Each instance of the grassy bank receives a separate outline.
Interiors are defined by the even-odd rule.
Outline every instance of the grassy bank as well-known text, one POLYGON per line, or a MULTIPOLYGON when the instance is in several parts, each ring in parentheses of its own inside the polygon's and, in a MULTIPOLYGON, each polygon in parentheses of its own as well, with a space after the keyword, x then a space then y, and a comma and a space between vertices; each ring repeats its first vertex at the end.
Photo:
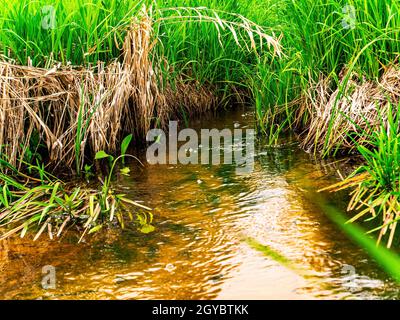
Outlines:
POLYGON ((108 72, 104 66, 99 66, 99 61, 106 64, 115 60, 124 62, 124 42, 132 24, 141 20, 143 5, 147 7, 146 48, 132 47, 131 56, 139 49, 147 50, 146 68, 157 75, 154 90, 165 92, 166 105, 158 100, 155 106, 143 107, 157 110, 137 110, 145 114, 144 126, 137 119, 133 130, 148 129, 151 117, 154 123, 165 121, 166 114, 179 116, 199 110, 208 109, 218 103, 228 102, 232 94, 241 99, 251 98, 256 107, 260 128, 270 135, 286 129, 297 129, 302 135, 303 146, 311 151, 327 154, 354 148, 353 141, 346 136, 349 131, 359 132, 358 128, 367 129, 367 122, 377 122, 376 103, 385 108, 388 100, 396 104, 399 94, 398 88, 399 71, 396 63, 400 47, 398 39, 400 1, 394 0, 384 2, 356 0, 348 1, 275 0, 251 1, 156 1, 72 1, 67 4, 60 1, 24 1, 2 2, 0 28, 0 50, 6 58, 19 65, 50 68, 58 62, 86 68, 94 73, 108 72), (279 50, 277 39, 281 37, 283 55, 272 55, 279 50), (207 88, 207 92, 197 93, 199 88, 207 88), (178 90, 190 91, 186 96, 178 90), (265 45, 274 46, 265 51, 265 45))

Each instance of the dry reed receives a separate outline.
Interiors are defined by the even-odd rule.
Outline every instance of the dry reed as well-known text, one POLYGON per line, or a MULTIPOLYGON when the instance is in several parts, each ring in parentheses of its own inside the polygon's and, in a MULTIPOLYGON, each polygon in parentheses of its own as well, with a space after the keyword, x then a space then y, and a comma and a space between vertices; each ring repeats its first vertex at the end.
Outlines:
POLYGON ((306 129, 302 136, 302 147, 309 151, 331 151, 335 149, 350 150, 355 147, 355 142, 347 136, 351 133, 357 133, 357 144, 364 144, 363 137, 369 134, 380 125, 380 116, 385 116, 391 103, 396 105, 400 98, 400 71, 398 67, 390 66, 385 69, 379 81, 361 79, 357 74, 352 74, 343 88, 346 78, 344 69, 340 75, 340 86, 332 91, 332 81, 328 78, 322 78, 308 89, 298 111, 299 117, 306 112, 310 115, 306 129))

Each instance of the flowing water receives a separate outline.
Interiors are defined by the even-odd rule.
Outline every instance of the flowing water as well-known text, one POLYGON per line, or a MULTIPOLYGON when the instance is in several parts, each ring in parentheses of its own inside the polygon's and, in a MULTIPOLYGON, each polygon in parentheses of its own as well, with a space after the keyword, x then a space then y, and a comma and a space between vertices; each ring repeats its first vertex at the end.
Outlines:
MULTIPOLYGON (((320 162, 299 149, 294 139, 282 139, 282 144, 272 148, 259 141, 256 146, 254 171, 246 175, 237 175, 234 165, 145 165, 144 169, 133 163, 131 177, 118 177, 117 186, 121 191, 153 208, 156 231, 147 235, 141 234, 133 228, 108 230, 87 238, 85 243, 77 244, 78 236, 73 234, 60 240, 50 241, 44 238, 34 243, 28 239, 10 239, 0 243, 0 299, 281 299, 310 299, 321 298, 344 299, 380 299, 399 298, 399 289, 362 250, 352 243, 304 194, 306 188, 317 189, 337 180, 337 171, 350 170, 344 162, 320 162), (56 271, 56 289, 42 289, 42 268, 48 265, 54 266, 56 271), (269 248, 269 252, 273 252, 285 257, 285 263, 274 255, 259 251, 249 244, 248 237, 269 248)), ((203 118, 190 124, 195 128, 249 128, 253 126, 253 113, 241 109, 203 118)), ((334 196, 333 200, 339 208, 345 207, 344 194, 334 196)))

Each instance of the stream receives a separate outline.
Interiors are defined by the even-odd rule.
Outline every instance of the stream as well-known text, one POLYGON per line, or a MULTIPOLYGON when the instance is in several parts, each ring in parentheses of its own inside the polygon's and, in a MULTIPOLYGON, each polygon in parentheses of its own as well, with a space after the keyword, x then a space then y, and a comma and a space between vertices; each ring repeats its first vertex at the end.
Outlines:
MULTIPOLYGON (((338 173, 350 170, 346 160, 319 160, 301 150, 294 138, 286 137, 276 146, 269 148, 262 139, 256 142, 254 171, 246 175, 236 175, 235 165, 152 165, 145 163, 144 167, 131 163, 131 175, 118 177, 116 185, 120 192, 154 209, 154 224, 156 232, 141 235, 134 226, 121 230, 112 228, 87 237, 83 243, 77 244, 79 236, 72 233, 59 240, 50 241, 43 235, 38 242, 16 237, 0 242, 0 299, 317 299, 400 299, 399 288, 361 248, 351 242, 329 218, 303 194, 305 188, 317 189, 338 181, 338 173), (291 262, 290 267, 248 245, 248 237, 277 252, 291 262), (49 265, 54 266, 56 271, 56 289, 42 289, 42 268, 49 265)), ((204 116, 190 123, 191 128, 254 128, 253 111, 238 109, 204 116)), ((329 196, 341 211, 346 207, 346 193, 329 196)), ((145 154, 140 157, 145 162, 145 154)))

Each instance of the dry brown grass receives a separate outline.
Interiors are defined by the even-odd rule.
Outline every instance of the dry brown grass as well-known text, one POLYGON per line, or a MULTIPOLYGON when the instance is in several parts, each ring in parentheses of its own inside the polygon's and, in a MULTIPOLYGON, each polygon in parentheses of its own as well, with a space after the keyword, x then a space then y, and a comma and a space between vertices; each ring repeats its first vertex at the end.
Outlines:
POLYGON ((21 165, 20 161, 24 156, 32 134, 36 129, 48 149, 50 166, 62 164, 72 168, 76 153, 75 146, 76 141, 80 141, 79 163, 83 166, 85 154, 93 154, 98 151, 104 150, 111 153, 116 151, 121 135, 133 132, 138 136, 143 136, 154 123, 156 117, 162 125, 183 105, 188 114, 206 111, 216 106, 217 100, 211 89, 199 88, 196 83, 177 80, 174 91, 169 85, 161 91, 158 87, 151 57, 151 52, 155 44, 152 35, 152 19, 144 12, 140 19, 133 21, 127 33, 123 46, 123 58, 122 62, 116 60, 107 65, 101 62, 93 68, 80 69, 58 65, 49 70, 30 66, 21 66, 0 60, 0 141, 1 151, 12 165, 21 165))
MULTIPOLYGON (((377 81, 366 80, 364 79, 360 80, 356 74, 352 74, 348 81, 344 94, 338 89, 332 91, 332 80, 323 77, 316 83, 311 85, 303 100, 299 109, 299 119, 306 111, 309 115, 308 123, 306 129, 302 136, 302 147, 309 151, 318 152, 320 151, 329 152, 335 149, 342 149, 351 150, 356 144, 348 138, 348 133, 362 131, 367 134, 376 129, 380 122, 379 108, 380 114, 384 117, 387 112, 390 102, 395 105, 400 99, 400 71, 398 67, 390 66, 385 69, 381 78, 377 81)), ((345 69, 340 76, 340 81, 342 85, 345 81, 345 69)), ((359 135, 358 139, 362 139, 363 135, 359 135)), ((356 142, 363 144, 360 140, 356 142)))

